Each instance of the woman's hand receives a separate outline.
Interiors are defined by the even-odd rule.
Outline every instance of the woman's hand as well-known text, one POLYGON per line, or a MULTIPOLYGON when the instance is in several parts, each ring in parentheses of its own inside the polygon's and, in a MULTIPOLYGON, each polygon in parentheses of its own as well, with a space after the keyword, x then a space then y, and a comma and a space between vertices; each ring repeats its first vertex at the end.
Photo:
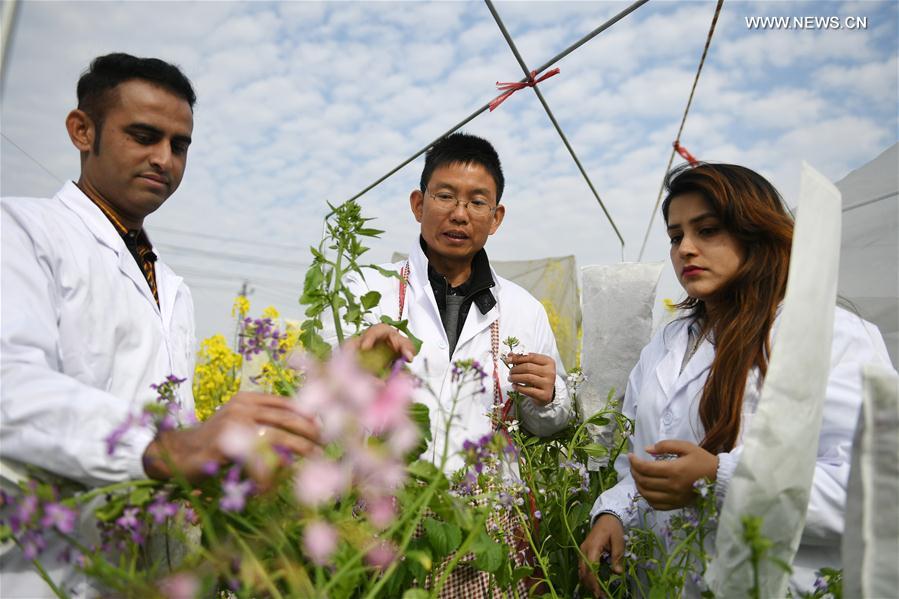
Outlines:
MULTIPOLYGON (((581 545, 580 549, 590 564, 597 564, 605 553, 611 558, 611 568, 614 573, 621 574, 624 570, 621 562, 624 552, 624 529, 618 518, 611 514, 601 514, 589 534, 581 545)), ((579 576, 582 584, 596 597, 602 597, 602 590, 598 579, 589 565, 582 560, 579 563, 579 576)))
POLYGON ((646 448, 647 452, 656 456, 667 454, 675 457, 665 460, 644 460, 633 454, 628 455, 631 467, 631 473, 640 494, 656 510, 670 510, 684 507, 692 503, 696 496, 693 485, 698 479, 707 478, 714 481, 717 475, 718 457, 690 442, 673 440, 665 440, 646 448))

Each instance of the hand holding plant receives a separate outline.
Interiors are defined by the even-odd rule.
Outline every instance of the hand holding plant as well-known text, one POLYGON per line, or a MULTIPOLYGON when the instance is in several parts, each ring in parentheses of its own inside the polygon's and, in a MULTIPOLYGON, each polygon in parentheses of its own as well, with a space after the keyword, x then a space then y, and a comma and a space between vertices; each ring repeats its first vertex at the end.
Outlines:
POLYGON ((556 365, 554 360, 549 356, 534 353, 522 354, 509 353, 505 356, 506 362, 510 367, 509 381, 517 385, 517 391, 524 395, 529 397, 541 405, 546 405, 552 402, 554 395, 556 372, 556 365))
POLYGON ((224 465, 231 457, 228 446, 235 443, 235 437, 265 436, 268 443, 296 455, 310 455, 318 449, 319 430, 317 424, 310 418, 297 412, 290 399, 261 393, 241 392, 236 395, 210 418, 196 427, 161 432, 147 449, 144 458, 145 468, 149 477, 164 481, 173 475, 172 465, 176 465, 180 474, 190 481, 202 479, 211 464, 224 465))
POLYGON ((611 564, 611 570, 616 574, 623 574, 622 558, 625 550, 624 529, 620 520, 615 516, 609 513, 600 515, 587 537, 581 545, 580 549, 585 559, 579 561, 579 574, 582 584, 596 597, 602 596, 601 586, 596 574, 590 564, 595 564, 605 557, 609 557, 611 564))
POLYGON ((656 510, 671 510, 685 507, 693 503, 696 497, 694 487, 696 481, 704 478, 714 481, 717 475, 718 457, 692 443, 684 441, 665 440, 646 448, 647 453, 657 456, 677 456, 672 459, 643 460, 632 453, 628 455, 631 467, 631 473, 641 495, 656 510))

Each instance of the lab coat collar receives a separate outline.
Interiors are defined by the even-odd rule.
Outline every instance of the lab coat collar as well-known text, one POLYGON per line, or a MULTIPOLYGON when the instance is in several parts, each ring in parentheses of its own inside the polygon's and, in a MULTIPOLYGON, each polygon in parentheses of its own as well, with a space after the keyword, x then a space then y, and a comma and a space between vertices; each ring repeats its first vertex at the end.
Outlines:
MULTIPOLYGON (((428 311, 435 322, 441 323, 440 316, 433 290, 428 277, 428 260, 420 244, 416 242, 409 253, 409 263, 410 269, 409 284, 415 288, 419 306, 428 311)), ((499 317, 499 305, 497 301, 486 313, 481 313, 480 309, 470 307, 466 321, 457 343, 457 350, 483 330, 499 317)), ((490 273, 495 285, 491 291, 496 298, 501 297, 501 280, 491 265, 490 273)), ((441 324, 439 329, 446 335, 441 324)))
MULTIPOLYGON (((695 324, 690 319, 674 320, 666 326, 664 333, 666 354, 655 369, 655 375, 660 386, 668 401, 693 381, 708 371, 714 358, 714 344, 708 339, 703 339, 694 354, 681 372, 680 368, 685 355, 688 350, 691 327, 695 324)), ((698 327, 694 327, 696 334, 698 334, 698 327)))
MULTIPOLYGON (((125 244, 120 234, 99 207, 72 181, 67 181, 57 195, 60 201, 78 216, 99 243, 106 246, 116 253, 118 260, 118 267, 123 274, 133 281, 146 299, 159 311, 160 307, 153 296, 145 277, 125 244)), ((160 304, 162 301, 162 277, 157 276, 157 291, 160 295, 160 304)), ((174 295, 168 303, 171 307, 174 303, 174 295)), ((158 259, 155 266, 159 269, 161 263, 158 259)))

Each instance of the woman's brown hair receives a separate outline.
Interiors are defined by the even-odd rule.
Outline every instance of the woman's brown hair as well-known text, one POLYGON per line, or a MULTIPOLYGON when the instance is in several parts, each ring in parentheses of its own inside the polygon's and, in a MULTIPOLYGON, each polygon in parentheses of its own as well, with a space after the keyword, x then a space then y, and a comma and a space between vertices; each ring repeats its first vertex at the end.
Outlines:
POLYGON ((699 405, 699 415, 706 434, 700 446, 713 454, 733 449, 739 436, 744 391, 748 374, 753 367, 758 367, 762 380, 766 374, 770 349, 769 334, 786 287, 793 230, 793 221, 779 193, 768 181, 752 170, 737 165, 700 163, 675 169, 666 178, 667 196, 661 208, 667 223, 670 202, 682 194, 697 193, 706 199, 720 220, 722 227, 741 244, 745 257, 734 277, 716 299, 716 311, 710 316, 704 301, 689 297, 677 307, 691 311, 687 317, 700 321, 706 331, 710 331, 715 345, 715 354, 699 405))

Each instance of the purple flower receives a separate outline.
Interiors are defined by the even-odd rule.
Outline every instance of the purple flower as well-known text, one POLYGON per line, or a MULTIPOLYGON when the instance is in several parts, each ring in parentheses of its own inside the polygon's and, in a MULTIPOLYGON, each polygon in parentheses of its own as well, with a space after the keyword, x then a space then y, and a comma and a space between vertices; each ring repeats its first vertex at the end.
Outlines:
POLYGON ((230 469, 226 478, 222 484, 223 495, 219 503, 222 510, 227 511, 239 512, 244 509, 248 495, 253 491, 253 483, 249 480, 240 480, 240 466, 235 466, 230 469))
POLYGON ((160 524, 165 523, 166 519, 174 517, 178 512, 178 506, 176 503, 167 501, 167 498, 165 494, 158 494, 152 504, 148 507, 148 511, 153 518, 156 524, 160 524))
POLYGON ((74 510, 58 503, 49 503, 44 506, 44 515, 41 521, 41 525, 46 528, 55 527, 60 533, 69 534, 74 531, 77 514, 74 510))
POLYGON ((535 519, 540 520, 542 520, 542 512, 539 510, 535 510, 534 515, 535 519))
POLYGON ((10 526, 16 534, 21 527, 27 527, 36 513, 39 506, 39 502, 37 496, 33 494, 23 496, 10 520, 10 526))
POLYGON ((266 350, 278 356, 287 353, 280 346, 280 341, 287 336, 274 327, 274 323, 271 318, 257 319, 244 318, 239 335, 239 343, 238 352, 248 360, 266 350))
POLYGON ((122 437, 130 430, 133 424, 133 416, 129 415, 126 419, 109 434, 105 439, 107 456, 112 456, 119 445, 120 445, 122 437))
POLYGON ((199 519, 195 511, 192 507, 188 506, 184 506, 182 510, 183 517, 185 522, 192 525, 196 525, 199 523, 199 519))
POLYGON ((124 510, 122 515, 115 520, 115 524, 122 529, 133 530, 137 530, 140 526, 140 522, 138 518, 139 508, 135 507, 126 507, 124 510))
POLYGON ((39 531, 31 530, 24 534, 20 542, 22 547, 23 554, 27 559, 32 560, 36 559, 39 554, 46 548, 46 541, 43 535, 39 531))
POLYGON ((814 582, 814 587, 817 591, 824 592, 828 591, 828 584, 826 580, 822 577, 818 576, 814 582))

